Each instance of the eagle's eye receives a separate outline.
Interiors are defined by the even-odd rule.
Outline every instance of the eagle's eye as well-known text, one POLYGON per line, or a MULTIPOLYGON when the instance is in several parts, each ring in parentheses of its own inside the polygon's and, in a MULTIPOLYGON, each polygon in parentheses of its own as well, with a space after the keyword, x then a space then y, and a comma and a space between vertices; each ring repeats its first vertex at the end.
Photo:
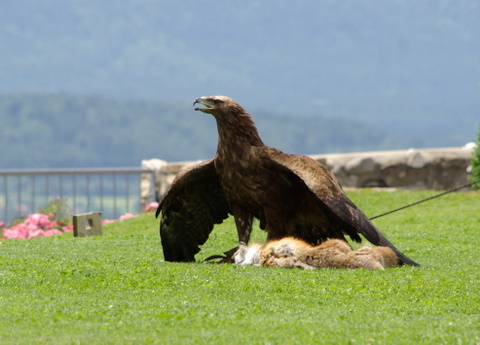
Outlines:
POLYGON ((218 99, 214 99, 213 102, 215 104, 219 104, 223 103, 223 100, 218 99))

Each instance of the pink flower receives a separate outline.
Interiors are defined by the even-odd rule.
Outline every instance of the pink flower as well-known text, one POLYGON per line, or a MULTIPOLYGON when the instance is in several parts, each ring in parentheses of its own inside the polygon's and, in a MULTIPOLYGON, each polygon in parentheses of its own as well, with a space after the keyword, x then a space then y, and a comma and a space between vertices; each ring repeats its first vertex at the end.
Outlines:
POLYGON ((125 214, 121 216, 120 216, 119 220, 121 221, 127 219, 135 217, 137 217, 137 216, 130 213, 127 213, 125 214))
POLYGON ((45 228, 50 226, 51 220, 50 222, 50 217, 47 215, 42 214, 38 213, 36 213, 28 216, 24 223, 26 225, 30 228, 34 229, 40 227, 45 228))
POLYGON ((157 209, 159 205, 159 203, 157 202, 152 202, 145 207, 145 211, 152 211, 157 209))
POLYGON ((26 238, 26 234, 22 231, 19 229, 4 229, 3 233, 3 237, 6 239, 17 239, 26 238))
POLYGON ((41 236, 48 236, 59 235, 63 233, 63 232, 57 229, 48 229, 50 230, 45 230, 43 231, 41 236))
POLYGON ((20 239, 41 237, 46 236, 50 236, 63 233, 57 229, 56 229, 59 225, 57 221, 52 221, 50 220, 56 216, 53 214, 48 215, 37 213, 28 216, 23 223, 14 226, 10 228, 5 228, 3 231, 3 237, 6 239, 20 239))
POLYGON ((71 231, 73 231, 73 224, 69 224, 71 225, 67 225, 62 227, 62 231, 66 232, 71 231))

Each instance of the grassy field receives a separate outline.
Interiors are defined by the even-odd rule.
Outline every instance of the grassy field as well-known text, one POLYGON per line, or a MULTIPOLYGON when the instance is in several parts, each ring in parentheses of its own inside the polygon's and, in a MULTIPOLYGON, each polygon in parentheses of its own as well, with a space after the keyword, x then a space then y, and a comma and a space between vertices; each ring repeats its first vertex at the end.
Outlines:
MULTIPOLYGON (((184 264, 164 262, 157 233, 158 221, 150 214, 104 226, 104 236, 74 239, 70 233, 54 238, 3 241, 0 245, 0 344, 480 344, 480 192, 449 195, 375 220, 376 224, 399 249, 423 266, 419 267, 404 267, 381 271, 320 269, 315 271, 196 263, 184 264)), ((431 195, 436 192, 378 192, 365 190, 348 193, 369 217, 431 195)), ((234 224, 231 220, 216 229, 197 258, 201 260, 211 254, 218 254, 236 245, 234 224)), ((260 241, 265 235, 257 229, 254 237, 260 241)))

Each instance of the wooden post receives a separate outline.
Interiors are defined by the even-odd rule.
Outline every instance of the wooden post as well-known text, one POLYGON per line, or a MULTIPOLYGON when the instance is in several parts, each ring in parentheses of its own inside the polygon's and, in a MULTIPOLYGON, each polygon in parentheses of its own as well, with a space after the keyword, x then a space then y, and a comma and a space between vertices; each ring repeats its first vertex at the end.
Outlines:
POLYGON ((92 212, 88 213, 76 215, 73 216, 73 223, 74 237, 97 236, 102 235, 102 229, 101 212, 92 212))

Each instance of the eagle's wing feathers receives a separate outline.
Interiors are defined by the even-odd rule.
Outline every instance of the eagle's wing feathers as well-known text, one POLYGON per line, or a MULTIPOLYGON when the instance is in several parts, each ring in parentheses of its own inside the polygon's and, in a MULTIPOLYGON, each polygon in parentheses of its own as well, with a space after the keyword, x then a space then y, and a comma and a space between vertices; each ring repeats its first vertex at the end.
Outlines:
POLYGON ((306 156, 286 154, 279 150, 264 146, 262 156, 270 158, 274 162, 281 165, 281 169, 288 168, 302 180, 311 192, 317 197, 318 201, 324 205, 333 213, 339 224, 352 239, 360 241, 359 233, 372 243, 379 246, 388 246, 394 250, 402 262, 414 265, 418 265, 408 258, 397 249, 385 237, 373 224, 368 218, 348 197, 343 191, 342 187, 332 173, 321 164, 311 158, 306 156))
POLYGON ((157 210, 156 215, 162 214, 160 225, 160 234, 164 255, 166 261, 195 261, 194 256, 200 251, 199 246, 205 243, 215 224, 220 224, 229 216, 230 210, 222 188, 215 170, 213 159, 195 164, 184 169, 176 176, 169 189, 161 201, 157 210))

